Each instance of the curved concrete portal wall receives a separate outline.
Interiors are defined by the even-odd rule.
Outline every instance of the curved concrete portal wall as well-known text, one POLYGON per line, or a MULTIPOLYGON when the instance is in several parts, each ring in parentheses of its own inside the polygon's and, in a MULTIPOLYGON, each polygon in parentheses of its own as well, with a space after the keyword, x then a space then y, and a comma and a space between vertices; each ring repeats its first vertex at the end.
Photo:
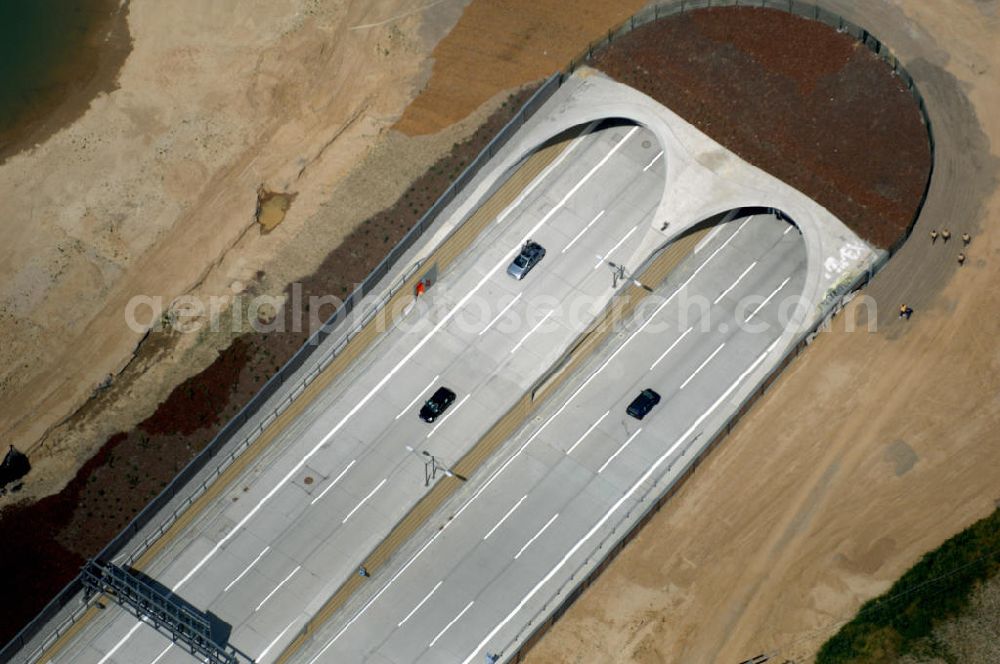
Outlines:
MULTIPOLYGON (((648 128, 657 138, 664 153, 665 181, 661 199, 641 246, 625 265, 635 269, 658 250, 709 218, 733 209, 758 207, 779 209, 799 227, 807 250, 807 274, 802 296, 815 307, 799 312, 785 331, 789 338, 801 332, 822 315, 828 293, 870 268, 878 253, 826 209, 792 187, 748 163, 651 98, 592 69, 583 68, 571 76, 511 144, 511 151, 493 172, 506 175, 543 143, 572 127, 611 118, 622 118, 648 128)), ((469 198, 470 210, 488 191, 492 183, 484 182, 469 198)))

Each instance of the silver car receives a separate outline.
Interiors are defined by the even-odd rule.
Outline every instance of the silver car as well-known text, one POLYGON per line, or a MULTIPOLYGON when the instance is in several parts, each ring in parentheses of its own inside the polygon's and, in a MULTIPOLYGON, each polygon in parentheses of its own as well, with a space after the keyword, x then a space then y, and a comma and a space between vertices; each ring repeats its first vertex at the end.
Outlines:
POLYGON ((545 249, 538 243, 528 240, 522 247, 520 252, 507 269, 507 274, 518 280, 523 279, 527 274, 545 255, 545 249))

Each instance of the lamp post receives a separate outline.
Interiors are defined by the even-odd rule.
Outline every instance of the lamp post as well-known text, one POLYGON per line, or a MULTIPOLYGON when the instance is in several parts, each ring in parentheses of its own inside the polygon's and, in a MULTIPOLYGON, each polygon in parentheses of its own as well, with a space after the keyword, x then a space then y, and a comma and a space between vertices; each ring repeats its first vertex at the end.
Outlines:
POLYGON ((436 476, 439 471, 446 476, 456 478, 465 481, 466 478, 459 476, 445 466, 439 463, 434 455, 425 450, 418 451, 411 446, 407 445, 406 449, 418 457, 424 462, 425 472, 425 487, 429 486, 436 476))
POLYGON ((649 292, 653 292, 652 288, 642 283, 636 279, 632 275, 627 273, 625 266, 617 264, 611 261, 607 261, 607 265, 611 268, 613 277, 613 288, 616 288, 619 282, 628 279, 635 285, 649 292))

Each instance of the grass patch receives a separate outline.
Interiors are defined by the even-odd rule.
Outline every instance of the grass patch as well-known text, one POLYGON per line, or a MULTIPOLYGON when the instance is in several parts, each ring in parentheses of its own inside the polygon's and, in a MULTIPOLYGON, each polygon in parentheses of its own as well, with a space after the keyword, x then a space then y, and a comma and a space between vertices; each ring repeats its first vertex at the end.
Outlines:
POLYGON ((817 656, 816 664, 867 663, 892 661, 907 653, 953 659, 933 638, 932 629, 941 622, 958 616, 968 607, 971 595, 985 581, 997 573, 1000 548, 1000 508, 992 514, 946 541, 937 549, 927 554, 898 580, 885 594, 869 601, 860 608, 857 616, 822 646, 817 656))

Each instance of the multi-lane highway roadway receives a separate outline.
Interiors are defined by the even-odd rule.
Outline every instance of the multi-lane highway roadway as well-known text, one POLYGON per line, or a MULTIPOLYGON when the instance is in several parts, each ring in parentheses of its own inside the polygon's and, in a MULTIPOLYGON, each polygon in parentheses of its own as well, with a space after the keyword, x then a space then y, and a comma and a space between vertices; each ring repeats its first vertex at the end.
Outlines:
MULTIPOLYGON (((592 321, 615 293, 605 261, 631 258, 650 229, 651 215, 662 194, 664 165, 659 146, 650 133, 633 125, 610 125, 594 128, 570 144, 514 205, 503 212, 398 325, 393 326, 355 365, 328 388, 218 503, 199 516, 183 535, 170 542, 146 571, 195 606, 212 612, 232 627, 230 643, 260 663, 272 660, 343 581, 355 573, 367 554, 426 492, 423 461, 407 449, 428 450, 446 465, 465 453, 592 321), (546 247, 547 257, 521 282, 508 277, 505 267, 528 237, 546 247), (418 420, 419 405, 441 384, 456 392, 456 402, 432 425, 418 420)), ((86 627, 52 660, 57 663, 163 664, 189 662, 191 656, 124 612, 112 608, 86 627)), ((615 415, 595 429, 574 454, 585 460, 615 415)), ((645 448, 644 436, 631 443, 637 451, 645 448)), ((495 542, 514 542, 497 530, 495 542)), ((614 477, 618 470, 609 466, 604 477, 614 477)), ((452 596, 442 582, 441 598, 452 596)))

